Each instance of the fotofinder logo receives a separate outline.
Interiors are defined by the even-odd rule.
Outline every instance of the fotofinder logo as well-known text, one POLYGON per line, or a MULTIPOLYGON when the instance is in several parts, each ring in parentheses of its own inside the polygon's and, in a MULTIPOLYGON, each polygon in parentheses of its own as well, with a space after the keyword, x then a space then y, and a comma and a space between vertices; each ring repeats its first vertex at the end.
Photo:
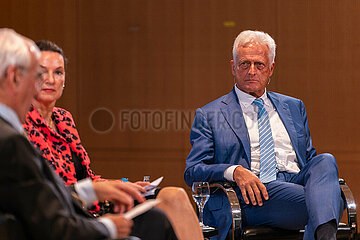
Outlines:
POLYGON ((116 113, 107 108, 101 107, 92 111, 89 116, 89 124, 92 130, 100 134, 105 134, 115 130, 124 131, 186 131, 190 130, 195 116, 195 110, 189 110, 169 109, 165 110, 151 109, 124 109, 117 112, 116 113))

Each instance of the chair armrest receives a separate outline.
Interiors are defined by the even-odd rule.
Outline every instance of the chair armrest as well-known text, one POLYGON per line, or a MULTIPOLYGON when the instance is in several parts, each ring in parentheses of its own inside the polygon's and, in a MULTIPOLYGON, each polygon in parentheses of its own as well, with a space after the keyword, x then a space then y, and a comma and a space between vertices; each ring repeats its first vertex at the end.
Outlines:
POLYGON ((343 198, 345 202, 345 206, 347 210, 348 220, 348 224, 351 229, 354 233, 357 233, 357 221, 356 204, 352 193, 350 189, 346 183, 344 179, 339 178, 339 182, 342 192, 343 198))
POLYGON ((210 183, 210 187, 212 193, 220 189, 225 193, 229 201, 231 210, 232 220, 232 239, 235 239, 235 230, 240 229, 241 227, 241 219, 242 221, 241 214, 241 209, 239 201, 237 196, 236 193, 232 187, 231 183, 227 182, 213 182, 215 183, 210 183))

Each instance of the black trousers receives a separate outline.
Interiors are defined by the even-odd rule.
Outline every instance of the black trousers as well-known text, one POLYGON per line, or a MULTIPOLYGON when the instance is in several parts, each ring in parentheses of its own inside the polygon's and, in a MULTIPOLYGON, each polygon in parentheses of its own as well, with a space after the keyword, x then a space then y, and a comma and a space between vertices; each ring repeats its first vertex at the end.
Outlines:
POLYGON ((177 240, 175 233, 167 217, 161 210, 154 208, 141 215, 140 215, 133 219, 134 223, 130 236, 135 236, 143 240, 177 240))

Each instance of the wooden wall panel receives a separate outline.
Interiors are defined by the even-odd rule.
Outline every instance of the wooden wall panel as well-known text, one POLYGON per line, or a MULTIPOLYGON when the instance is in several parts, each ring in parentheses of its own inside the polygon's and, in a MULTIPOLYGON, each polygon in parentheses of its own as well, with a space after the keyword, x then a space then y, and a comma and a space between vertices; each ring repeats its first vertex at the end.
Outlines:
POLYGON ((151 175, 153 179, 164 174, 166 185, 186 186, 182 176, 189 148, 189 130, 195 109, 229 92, 234 84, 229 65, 233 41, 239 32, 246 29, 263 30, 273 36, 278 46, 275 70, 269 89, 302 99, 307 107, 308 118, 314 144, 319 152, 332 152, 338 160, 340 176, 344 177, 352 188, 358 201, 360 197, 358 173, 360 169, 360 141, 358 137, 360 130, 360 114, 357 110, 357 94, 360 88, 358 67, 360 47, 360 35, 358 28, 360 5, 358 1, 313 0, 299 1, 277 0, 266 1, 262 0, 161 0, 157 1, 137 0, 89 0, 57 1, 38 0, 34 1, 4 0, 0 2, 0 26, 10 27, 34 39, 51 39, 63 47, 69 59, 65 93, 59 104, 72 112, 77 123, 83 142, 91 157, 94 170, 105 177, 114 178, 125 176, 133 180, 141 179, 143 175, 151 175), (123 118, 125 112, 148 113, 163 117, 170 113, 170 127, 161 122, 159 129, 148 128, 143 124, 139 129, 130 129, 123 118), (185 126, 175 127, 176 114, 185 113, 188 119, 180 121, 185 126), (109 131, 100 133, 104 129, 109 131))
MULTIPOLYGON (((184 168, 184 155, 180 152, 169 152, 171 151, 164 152, 140 151, 142 152, 126 151, 119 152, 97 152, 92 156, 104 160, 102 161, 96 161, 94 165, 99 173, 106 173, 106 178, 117 178, 120 176, 126 177, 133 181, 142 180, 144 175, 149 175, 153 181, 160 176, 164 176, 162 186, 172 185, 176 182, 183 178, 183 171, 179 170, 184 168)), ((177 185, 179 186, 186 187, 184 182, 177 185)))
POLYGON ((164 117, 167 112, 174 114, 182 109, 184 100, 183 66, 183 12, 182 1, 159 1, 155 4, 151 4, 147 1, 134 1, 130 0, 118 5, 118 1, 80 1, 79 12, 79 59, 83 65, 80 71, 81 79, 79 109, 80 121, 83 140, 93 157, 102 163, 93 164, 106 172, 106 176, 119 177, 125 175, 130 177, 149 172, 154 176, 165 175, 166 180, 172 179, 175 185, 184 185, 182 176, 185 156, 182 151, 186 138, 183 131, 175 131, 162 124, 159 129, 147 128, 146 124, 151 125, 151 119, 144 120, 141 126, 137 131, 128 127, 122 128, 123 113, 128 110, 143 115, 147 111, 152 111, 157 116, 164 117), (114 127, 107 133, 99 134, 94 130, 93 125, 89 124, 92 120, 92 113, 99 108, 107 108, 113 115, 114 127), (168 161, 171 167, 172 171, 164 171, 164 157, 168 161), (110 170, 105 166, 117 163, 117 167, 110 170), (129 153, 126 157, 127 162, 121 157, 124 151, 129 153), (173 152, 178 153, 175 158, 171 156, 173 152), (98 37, 94 38, 94 28, 98 37), (137 158, 131 157, 141 153, 137 158), (160 161, 158 155, 163 155, 160 161), (110 154, 108 158, 102 156, 110 154))
POLYGON ((357 74, 354 70, 354 63, 359 61, 360 41, 360 34, 356 31, 357 27, 349 22, 358 22, 360 18, 356 13, 360 8, 359 4, 351 1, 344 3, 330 1, 330 4, 326 4, 322 1, 307 2, 289 1, 279 1, 278 19, 279 33, 277 41, 278 45, 277 71, 277 90, 301 98, 307 107, 312 135, 315 145, 321 151, 359 151, 360 143, 359 139, 348 137, 351 131, 359 132, 360 128, 358 124, 352 124, 360 121, 360 115, 359 111, 353 111, 352 96, 360 87, 357 74))
POLYGON ((59 106, 64 106, 76 116, 77 104, 77 92, 76 77, 78 65, 76 52, 77 44, 77 1, 71 1, 54 0, 50 1, 41 0, 31 1, 25 1, 17 0, 13 1, 7 0, 0 1, 0 27, 13 28, 18 32, 36 41, 42 39, 47 39, 53 41, 62 47, 69 61, 67 70, 66 87, 64 91, 63 96, 58 103, 59 106))
POLYGON ((184 70, 185 94, 186 106, 190 108, 200 107, 213 100, 231 91, 234 84, 233 78, 231 74, 230 61, 232 58, 232 45, 235 38, 241 30, 250 29, 257 29, 265 31, 271 34, 275 32, 276 28, 276 20, 273 16, 277 6, 268 1, 198 1, 184 1, 185 5, 184 22, 185 26, 184 35, 184 58, 185 66, 184 70), (261 8, 255 7, 260 3, 264 6, 261 8))

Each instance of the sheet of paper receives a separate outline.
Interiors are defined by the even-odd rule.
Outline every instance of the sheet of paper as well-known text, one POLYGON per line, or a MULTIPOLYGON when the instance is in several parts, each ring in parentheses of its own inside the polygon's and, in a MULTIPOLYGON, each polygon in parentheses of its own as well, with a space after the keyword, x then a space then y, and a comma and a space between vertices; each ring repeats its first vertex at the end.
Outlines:
POLYGON ((162 181, 163 180, 163 176, 161 177, 160 177, 152 182, 148 185, 144 187, 146 191, 146 192, 142 194, 144 197, 152 195, 156 194, 155 193, 156 188, 157 188, 162 181))
POLYGON ((162 201, 158 199, 152 199, 145 201, 146 202, 140 204, 136 206, 130 210, 128 212, 124 213, 124 217, 129 220, 135 218, 135 217, 144 213, 149 210, 156 205, 162 201))

